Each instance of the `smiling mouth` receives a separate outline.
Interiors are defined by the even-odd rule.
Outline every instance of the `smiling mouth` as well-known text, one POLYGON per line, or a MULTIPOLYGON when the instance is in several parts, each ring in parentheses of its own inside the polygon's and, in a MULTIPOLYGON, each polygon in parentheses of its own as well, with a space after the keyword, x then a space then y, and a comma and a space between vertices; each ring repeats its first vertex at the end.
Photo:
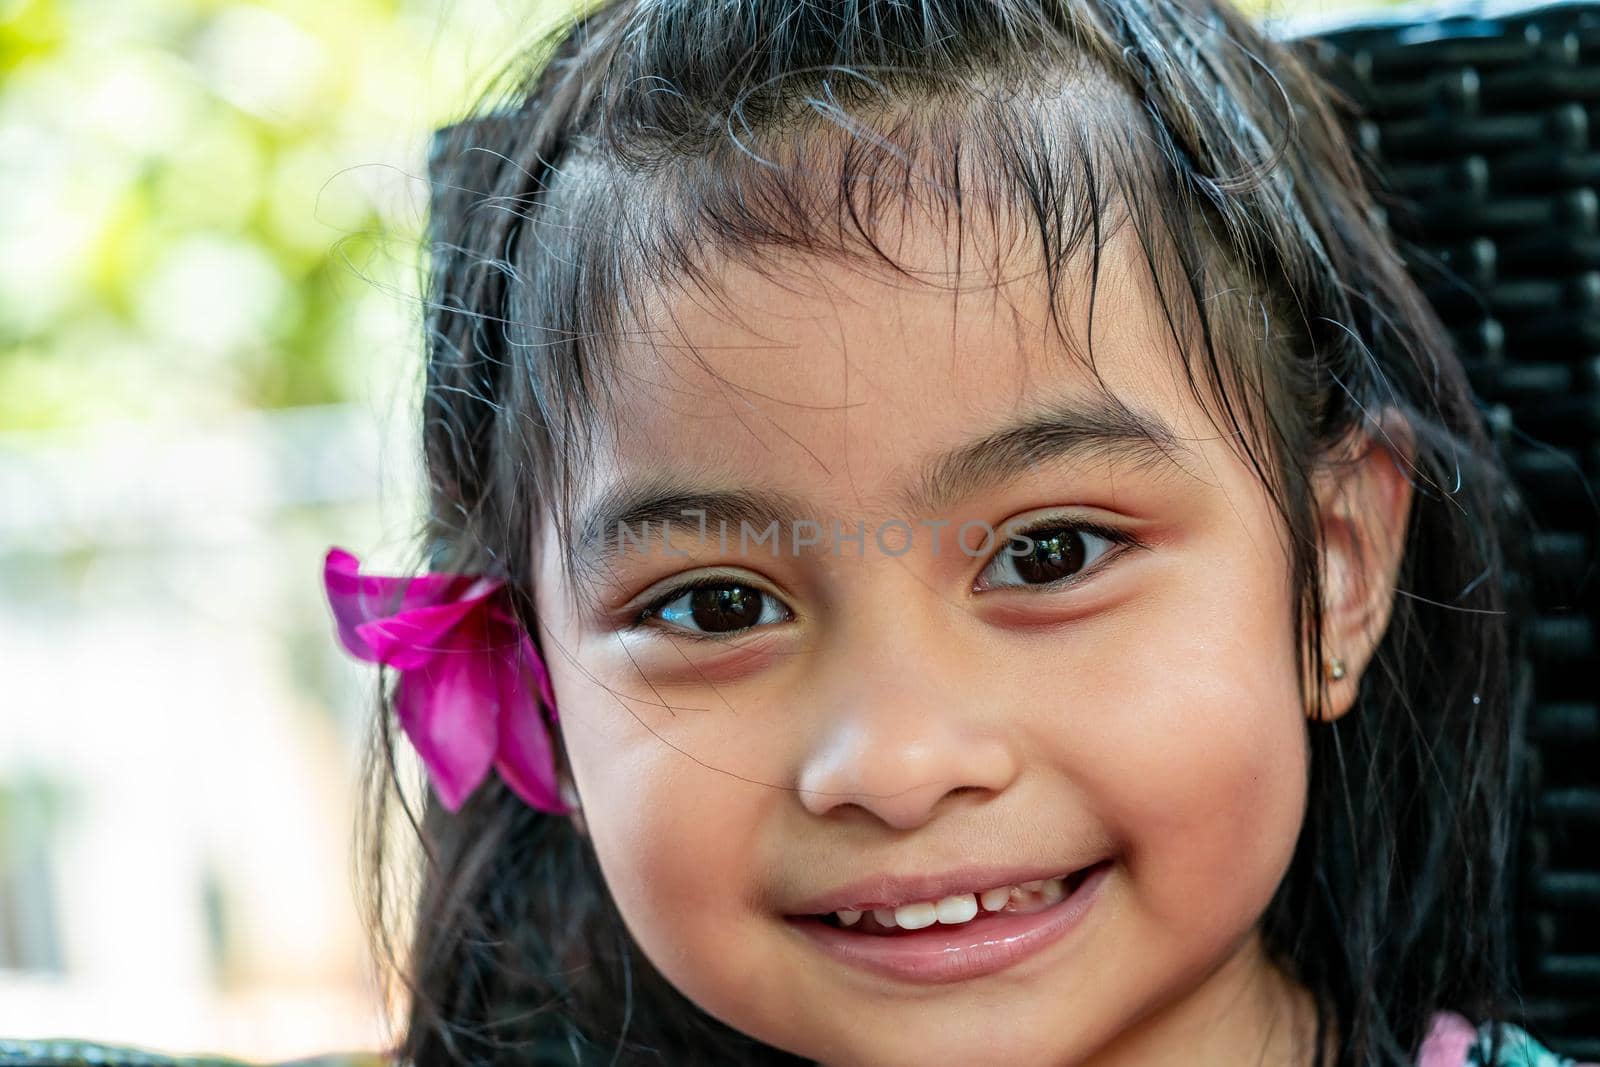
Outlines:
POLYGON ((1068 940, 1084 925, 1114 870, 1116 859, 1108 858, 1058 877, 884 909, 788 916, 789 927, 807 943, 836 962, 877 977, 918 984, 953 983, 995 975, 1043 954, 1051 945, 1068 940))
POLYGON ((994 887, 978 892, 953 895, 945 898, 886 908, 858 911, 847 909, 803 917, 841 931, 875 937, 901 937, 932 927, 944 930, 973 928, 999 917, 1032 915, 1047 910, 1073 895, 1086 880, 1110 862, 1103 861, 1056 877, 994 887))

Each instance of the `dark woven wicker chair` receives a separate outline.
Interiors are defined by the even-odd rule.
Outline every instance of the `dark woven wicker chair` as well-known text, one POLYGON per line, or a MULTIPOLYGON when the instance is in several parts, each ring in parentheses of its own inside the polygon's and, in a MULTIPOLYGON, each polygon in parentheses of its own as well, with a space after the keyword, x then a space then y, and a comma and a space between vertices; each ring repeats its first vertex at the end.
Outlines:
POLYGON ((1600 604, 1596 487, 1600 482, 1600 3, 1489 5, 1475 2, 1415 13, 1365 14, 1337 23, 1286 23, 1281 35, 1303 41, 1321 68, 1363 108, 1357 137, 1384 187, 1381 203, 1416 277, 1458 340, 1485 415, 1537 523, 1527 588, 1535 608, 1524 675, 1529 698, 1522 762, 1533 800, 1520 839, 1517 927, 1527 1026, 1557 1051, 1600 1061, 1600 672, 1596 635, 1600 604))

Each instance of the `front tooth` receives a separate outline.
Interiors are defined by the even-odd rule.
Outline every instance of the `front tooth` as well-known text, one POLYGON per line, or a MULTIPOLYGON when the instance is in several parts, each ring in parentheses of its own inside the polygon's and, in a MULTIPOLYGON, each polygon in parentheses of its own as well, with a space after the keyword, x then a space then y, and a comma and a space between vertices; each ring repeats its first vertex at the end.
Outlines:
POLYGON ((1066 894, 1063 880, 1059 878, 1052 878, 1044 881, 1040 891, 1045 902, 1052 904, 1064 899, 1066 894))
POLYGON ((836 914, 842 926, 847 927, 853 926, 860 921, 863 913, 859 911, 846 909, 836 911, 836 914))
POLYGON ((985 911, 994 912, 1002 909, 1011 900, 1011 886, 1003 886, 984 891, 979 898, 985 911))
POLYGON ((1043 884, 1043 880, 1032 880, 1019 883, 1021 888, 1030 892, 1039 892, 1043 884))
POLYGON ((972 893, 946 897, 940 900, 934 905, 938 922, 944 924, 957 924, 967 922, 978 914, 978 901, 972 893))
POLYGON ((925 902, 900 906, 893 911, 894 922, 903 928, 910 930, 920 929, 934 924, 938 919, 935 904, 925 902))
POLYGON ((876 921, 881 925, 888 927, 893 927, 897 925, 897 909, 874 909, 872 913, 876 921))

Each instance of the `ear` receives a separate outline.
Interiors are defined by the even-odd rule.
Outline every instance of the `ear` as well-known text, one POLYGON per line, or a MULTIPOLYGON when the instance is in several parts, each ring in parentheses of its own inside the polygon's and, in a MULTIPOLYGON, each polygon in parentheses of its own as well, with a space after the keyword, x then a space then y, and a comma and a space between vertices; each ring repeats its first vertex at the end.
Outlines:
POLYGON ((1396 579, 1406 544, 1412 493, 1410 476, 1415 455, 1414 438, 1406 422, 1391 410, 1376 425, 1354 433, 1337 451, 1322 460, 1312 482, 1320 517, 1323 664, 1309 664, 1313 692, 1318 682, 1327 681, 1321 722, 1340 718, 1352 708, 1363 676, 1388 625, 1396 590, 1396 579))

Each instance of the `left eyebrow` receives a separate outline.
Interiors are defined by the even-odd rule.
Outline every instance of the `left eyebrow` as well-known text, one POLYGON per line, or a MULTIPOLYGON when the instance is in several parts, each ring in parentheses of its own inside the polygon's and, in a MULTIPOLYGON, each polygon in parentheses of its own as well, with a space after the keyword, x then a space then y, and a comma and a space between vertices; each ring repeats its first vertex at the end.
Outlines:
POLYGON ((1079 460, 1096 456, 1138 463, 1154 463, 1184 470, 1181 459, 1194 456, 1168 425, 1156 415, 1133 408, 1112 396, 1072 396, 1031 412, 1016 421, 934 458, 901 496, 902 504, 913 514, 936 513, 984 487, 1008 482, 1049 462, 1068 459, 1079 460))

